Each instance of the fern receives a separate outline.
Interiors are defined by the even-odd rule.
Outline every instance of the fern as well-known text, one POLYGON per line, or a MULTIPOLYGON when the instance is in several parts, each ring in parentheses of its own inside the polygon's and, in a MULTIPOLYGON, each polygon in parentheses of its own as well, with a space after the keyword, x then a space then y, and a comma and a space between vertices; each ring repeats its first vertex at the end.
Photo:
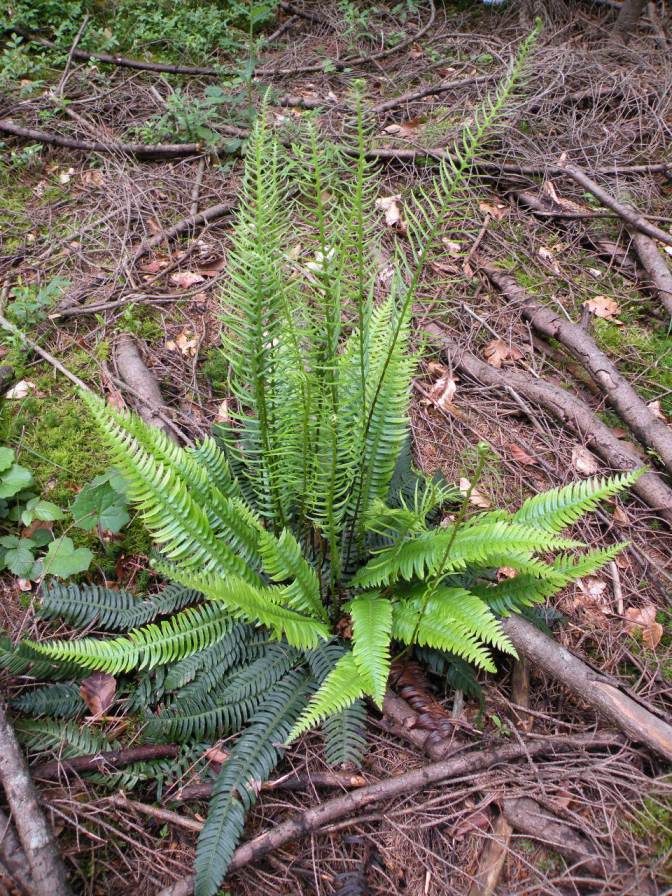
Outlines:
POLYGON ((47 716, 54 716, 68 718, 76 718, 84 714, 86 707, 80 695, 78 686, 70 682, 49 685, 26 692, 11 702, 12 707, 23 713, 34 717, 47 716))
POLYGON ((360 766, 367 746, 366 731, 366 708, 362 700, 357 699, 348 707, 328 717, 323 723, 325 759, 329 765, 336 766, 347 764, 360 766))
POLYGON ((35 720, 22 719, 15 722, 15 730, 19 739, 30 752, 42 752, 53 749, 66 759, 82 755, 88 755, 119 748, 118 742, 109 740, 101 733, 73 721, 59 722, 47 719, 35 720))
POLYGON ((277 685, 252 718, 249 727, 239 739, 216 780, 207 819, 199 838, 195 867, 196 877, 195 892, 200 896, 215 896, 243 830, 246 813, 256 800, 257 790, 256 782, 264 781, 279 761, 281 753, 277 745, 285 741, 309 694, 308 678, 299 672, 291 672, 277 685))
POLYGON ((391 603, 381 598, 379 594, 370 592, 358 596, 350 603, 350 612, 353 624, 353 657, 359 678, 365 682, 366 692, 372 695, 378 705, 381 709, 389 673, 390 661, 389 649, 391 637, 393 611, 391 603))

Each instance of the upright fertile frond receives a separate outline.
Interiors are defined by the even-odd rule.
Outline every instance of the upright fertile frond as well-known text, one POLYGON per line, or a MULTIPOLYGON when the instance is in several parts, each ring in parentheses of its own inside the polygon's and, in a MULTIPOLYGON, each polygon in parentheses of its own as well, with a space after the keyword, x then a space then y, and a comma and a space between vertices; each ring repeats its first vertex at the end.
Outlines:
POLYGON ((338 661, 315 694, 311 698, 310 702, 289 734, 288 742, 292 741, 305 731, 317 725, 329 717, 347 708, 366 693, 367 685, 361 676, 352 653, 345 653, 338 661))
POLYGON ((571 483, 566 486, 550 490, 528 498, 513 516, 513 520, 521 525, 534 526, 557 532, 577 521, 582 516, 594 509, 600 501, 618 494, 632 485, 642 475, 642 469, 606 478, 595 477, 571 483))
POLYGON ((388 680, 390 663, 390 644, 392 625, 392 604, 378 593, 371 592, 355 596, 350 605, 350 612, 353 625, 353 656, 360 678, 366 685, 366 693, 370 694, 381 709, 388 680))
POLYGON ((174 585, 167 586, 161 594, 150 595, 140 600, 128 591, 118 591, 93 585, 62 584, 53 582, 42 593, 38 613, 42 618, 64 620, 82 628, 94 623, 98 628, 114 631, 127 631, 151 621, 160 615, 170 614, 202 599, 202 595, 195 591, 174 585))
POLYGON ((75 663, 82 667, 102 670, 114 675, 134 669, 148 669, 184 658, 217 642, 231 629, 233 623, 231 615, 224 609, 213 603, 207 603, 186 610, 159 624, 152 624, 132 631, 126 636, 106 640, 93 638, 74 640, 56 640, 40 644, 26 642, 32 649, 45 656, 75 663))
POLYGON ((209 808, 208 817, 198 840, 195 868, 196 873, 195 896, 213 896, 218 890, 243 830, 246 813, 256 800, 257 790, 254 782, 266 780, 282 755, 277 745, 286 741, 288 734, 308 696, 309 686, 307 677, 299 672, 291 672, 277 684, 256 712, 248 728, 235 744, 216 781, 209 808))
POLYGON ((196 588, 204 593, 210 600, 223 603, 231 617, 265 625, 279 640, 284 636, 291 645, 305 649, 314 648, 320 639, 329 639, 329 629, 325 623, 285 607, 286 589, 280 586, 259 588, 233 576, 223 579, 217 576, 196 574, 168 568, 168 575, 187 586, 196 588))

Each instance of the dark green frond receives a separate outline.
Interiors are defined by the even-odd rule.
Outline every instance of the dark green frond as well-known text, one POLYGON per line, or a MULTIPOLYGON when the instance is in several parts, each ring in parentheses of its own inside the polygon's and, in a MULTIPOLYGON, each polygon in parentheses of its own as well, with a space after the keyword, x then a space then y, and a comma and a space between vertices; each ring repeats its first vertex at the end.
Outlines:
POLYGON ((84 702, 80 695, 78 685, 64 682, 48 685, 24 692, 11 702, 12 707, 27 715, 35 717, 46 716, 54 716, 66 718, 75 718, 84 714, 86 707, 84 702))
POLYGON ((118 742, 110 740, 97 730, 73 721, 60 722, 47 719, 35 720, 19 719, 14 725, 17 736, 29 752, 36 753, 51 750, 57 751, 64 759, 82 755, 89 755, 118 748, 118 742))
POLYGON ((327 718, 323 723, 325 757, 328 764, 334 766, 349 764, 359 767, 367 748, 366 731, 367 710, 364 702, 358 699, 349 707, 327 718))

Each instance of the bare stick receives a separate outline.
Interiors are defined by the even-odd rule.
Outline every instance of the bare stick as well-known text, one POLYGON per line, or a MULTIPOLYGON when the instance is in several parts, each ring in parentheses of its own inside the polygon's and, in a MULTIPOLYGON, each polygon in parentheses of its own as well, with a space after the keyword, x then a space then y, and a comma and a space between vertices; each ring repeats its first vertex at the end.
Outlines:
POLYGON ((169 228, 142 242, 133 253, 131 261, 135 262, 154 248, 165 242, 169 242, 186 233, 193 232, 199 227, 225 216, 235 209, 236 202, 224 202, 208 207, 199 213, 190 215, 169 228))
POLYGON ((124 793, 119 793, 109 798, 109 802, 113 805, 134 810, 140 814, 153 818, 164 823, 171 824, 196 833, 200 832, 203 827, 203 822, 188 818, 173 811, 139 802, 128 799, 124 793))
POLYGON ((608 398, 610 404, 632 431, 641 443, 657 452, 668 472, 672 473, 672 430, 661 420, 657 418, 629 382, 620 374, 612 361, 597 345, 591 336, 583 329, 550 309, 540 305, 519 285, 514 277, 496 268, 491 264, 481 264, 482 269, 491 281, 513 305, 517 307, 536 330, 548 338, 556 339, 583 365, 608 398))
POLYGON ((371 112, 378 114, 384 113, 390 110, 425 97, 437 95, 477 84, 490 82, 495 79, 496 75, 481 75, 460 80, 446 81, 426 86, 415 91, 411 91, 401 95, 377 104, 371 108, 371 112))
MULTIPOLYGON (((474 753, 453 757, 359 789, 302 812, 242 845, 235 852, 228 872, 234 871, 254 862, 291 841, 305 836, 333 822, 349 816, 356 816, 364 809, 372 804, 421 791, 430 786, 458 777, 479 772, 497 765, 545 755, 613 746, 620 741, 612 734, 594 736, 562 737, 530 741, 520 744, 509 744, 474 753)), ((193 891, 194 878, 188 877, 159 892, 158 896, 189 896, 193 891)))
POLYGON ((205 156, 199 160, 199 161, 191 193, 190 216, 192 218, 197 215, 198 211, 200 190, 204 175, 206 163, 205 156))
MULTIPOLYGON (((347 772, 330 771, 332 772, 313 772, 304 775, 291 773, 275 780, 262 782, 261 791, 293 791, 310 789, 310 787, 328 789, 350 789, 366 785, 366 780, 363 776, 347 772)), ((206 782, 187 785, 173 795, 167 793, 166 800, 184 802, 194 800, 208 800, 212 794, 214 782, 206 782)))
POLYGON ((10 321, 2 315, 0 315, 0 326, 17 337, 34 352, 46 361, 80 389, 91 392, 90 388, 78 377, 70 371, 57 359, 24 333, 10 321))
POLYGON ((164 400, 156 380, 143 361, 135 341, 129 333, 121 333, 115 343, 115 362, 122 382, 132 387, 138 400, 138 412, 141 418, 149 425, 161 429, 172 439, 177 442, 176 432, 168 422, 169 409, 164 400))
POLYGON ((651 283, 667 312, 672 318, 672 272, 661 254, 654 240, 634 230, 631 235, 633 245, 640 261, 647 273, 651 283))
MULTIPOLYGON (((470 378, 490 387, 503 391, 510 390, 522 396, 532 403, 545 409, 562 424, 582 438, 614 471, 625 472, 641 468, 642 462, 632 445, 616 437, 608 426, 597 417, 590 408, 574 395, 554 384, 536 379, 521 371, 496 369, 457 344, 436 324, 430 323, 425 328, 427 333, 436 344, 441 346, 448 361, 470 378)), ((654 512, 672 526, 672 490, 655 472, 645 472, 632 488, 654 512)))
POLYGON ((161 745, 148 744, 117 750, 105 751, 95 754, 67 759, 61 759, 50 761, 34 766, 31 770, 34 777, 44 780, 57 779, 75 774, 91 772, 103 772, 124 767, 134 763, 158 759, 174 758, 178 752, 178 747, 174 745, 161 745))
POLYGON ((66 882, 66 874, 53 833, 46 820, 39 804, 38 797, 13 730, 6 716, 4 704, 0 701, 0 777, 18 834, 30 868, 32 883, 32 892, 37 896, 69 896, 70 890, 66 882))
POLYGON ((644 744, 655 752, 672 761, 672 725, 650 711, 618 687, 609 679, 590 667, 564 647, 518 615, 512 615, 503 621, 503 628, 518 652, 547 673, 558 680, 573 693, 582 698, 600 714, 613 722, 633 740, 644 744))
POLYGON ((74 54, 81 38, 87 26, 90 19, 89 14, 85 14, 81 24, 76 34, 67 57, 66 63, 62 74, 55 90, 55 97, 61 97, 68 77, 74 54))

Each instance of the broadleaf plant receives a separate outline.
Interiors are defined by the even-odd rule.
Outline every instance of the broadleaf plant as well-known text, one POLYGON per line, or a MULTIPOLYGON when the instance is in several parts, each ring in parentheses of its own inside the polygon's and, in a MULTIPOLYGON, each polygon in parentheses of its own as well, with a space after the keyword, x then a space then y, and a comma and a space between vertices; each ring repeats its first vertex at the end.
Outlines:
MULTIPOLYGON (((364 117, 359 113, 357 160, 320 141, 312 129, 307 142, 288 153, 269 131, 263 108, 249 148, 223 303, 223 345, 232 396, 230 421, 196 447, 182 448, 137 418, 111 408, 91 393, 83 395, 127 484, 127 501, 136 507, 162 553, 156 569, 200 600, 157 624, 145 599, 134 631, 111 639, 89 638, 24 644, 29 655, 122 675, 141 669, 147 702, 156 704, 173 688, 160 713, 147 715, 145 737, 204 741, 249 725, 220 772, 196 856, 196 896, 214 896, 225 873, 257 790, 253 783, 269 775, 282 753, 279 745, 322 723, 333 762, 359 757, 362 744, 362 698, 382 706, 392 655, 412 649, 441 651, 494 672, 493 650, 513 654, 499 617, 540 601, 614 557, 620 547, 574 555, 579 544, 561 531, 588 510, 633 483, 636 473, 607 480, 592 479, 527 500, 516 514, 498 510, 466 517, 467 503, 452 524, 436 526, 437 513, 455 491, 409 468, 407 447, 409 395, 416 358, 410 346, 412 309, 444 221, 457 213, 471 165, 504 115, 534 41, 534 34, 522 47, 507 78, 477 115, 432 185, 410 201, 405 211, 407 242, 398 245, 391 280, 379 277, 372 174, 366 159, 364 117), (309 261, 292 251, 297 227, 312 246, 309 261), (498 583, 495 573, 503 565, 517 573, 498 583)), ((76 595, 63 593, 85 623, 94 604, 104 620, 136 619, 127 600, 107 604, 100 590, 77 605, 76 595)))

